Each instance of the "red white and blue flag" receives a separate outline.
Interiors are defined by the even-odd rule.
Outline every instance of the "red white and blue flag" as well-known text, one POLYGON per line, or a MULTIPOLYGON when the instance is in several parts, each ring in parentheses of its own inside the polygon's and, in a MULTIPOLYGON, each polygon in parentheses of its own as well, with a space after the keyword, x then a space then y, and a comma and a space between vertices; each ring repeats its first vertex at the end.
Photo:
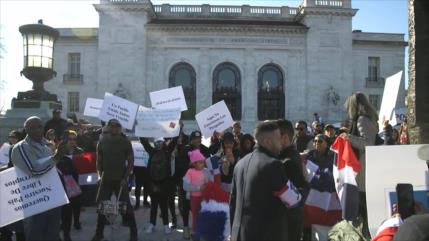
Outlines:
POLYGON ((310 190, 304 205, 304 223, 306 227, 316 224, 327 226, 332 226, 341 220, 342 209, 335 188, 334 180, 332 172, 327 168, 320 168, 310 160, 305 161, 307 178, 310 184, 310 190))
POLYGON ((386 220, 378 229, 376 235, 372 240, 373 241, 389 241, 393 240, 395 234, 403 223, 403 221, 399 216, 395 216, 386 220))
POLYGON ((360 163, 355 154, 349 141, 343 138, 338 137, 332 145, 331 150, 335 152, 333 175, 334 177, 336 190, 341 204, 342 210, 342 218, 346 220, 354 220, 358 216, 359 204, 359 193, 356 180, 356 175, 360 172, 361 168, 360 163))

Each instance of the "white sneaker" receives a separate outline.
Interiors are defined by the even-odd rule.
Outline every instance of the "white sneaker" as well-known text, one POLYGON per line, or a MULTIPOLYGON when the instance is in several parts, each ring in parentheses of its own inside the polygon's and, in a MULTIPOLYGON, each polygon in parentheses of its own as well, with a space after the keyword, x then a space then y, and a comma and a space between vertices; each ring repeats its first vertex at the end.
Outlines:
POLYGON ((171 234, 172 230, 171 229, 168 225, 164 225, 164 233, 167 234, 171 234))
POLYGON ((154 225, 153 224, 149 224, 147 228, 145 229, 145 233, 153 233, 154 231, 154 225))

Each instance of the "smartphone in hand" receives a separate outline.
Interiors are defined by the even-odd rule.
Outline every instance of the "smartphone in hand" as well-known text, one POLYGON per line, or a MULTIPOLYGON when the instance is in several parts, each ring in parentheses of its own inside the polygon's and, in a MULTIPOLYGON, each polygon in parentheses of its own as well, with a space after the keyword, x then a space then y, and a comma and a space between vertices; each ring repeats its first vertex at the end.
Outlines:
POLYGON ((398 208, 398 211, 401 216, 403 220, 409 217, 410 216, 415 214, 414 203, 414 196, 413 187, 411 184, 399 183, 396 187, 397 198, 398 202, 397 204, 398 208))

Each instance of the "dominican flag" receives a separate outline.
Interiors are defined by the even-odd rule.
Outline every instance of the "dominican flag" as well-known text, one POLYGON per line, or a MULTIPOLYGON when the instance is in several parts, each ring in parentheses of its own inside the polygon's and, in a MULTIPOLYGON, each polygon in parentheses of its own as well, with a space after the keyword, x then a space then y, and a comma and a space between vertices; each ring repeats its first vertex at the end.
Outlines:
POLYGON ((399 216, 395 216, 386 220, 378 229, 376 235, 372 240, 373 241, 384 241, 393 240, 395 234, 403 223, 403 221, 399 216))
POLYGON ((286 204, 288 208, 293 208, 298 207, 302 199, 302 196, 298 191, 291 181, 289 180, 282 190, 279 191, 274 193, 274 195, 281 199, 282 202, 286 204))
POLYGON ((342 208, 335 189, 333 174, 328 168, 322 169, 308 159, 306 162, 307 180, 310 179, 310 190, 304 205, 304 224, 307 228, 313 224, 317 224, 327 226, 332 226, 341 220, 342 208))
POLYGON ((349 141, 344 139, 345 138, 338 137, 332 145, 331 150, 335 152, 333 175, 334 177, 336 190, 341 203, 342 211, 342 218, 349 221, 354 220, 358 216, 359 204, 359 192, 357 187, 356 178, 361 169, 360 163, 355 154, 349 141))
POLYGON ((196 228, 196 236, 205 240, 216 241, 223 241, 227 240, 230 234, 229 209, 229 194, 221 189, 219 183, 213 182, 209 182, 206 187, 203 191, 203 200, 201 204, 201 208, 198 216, 196 228))

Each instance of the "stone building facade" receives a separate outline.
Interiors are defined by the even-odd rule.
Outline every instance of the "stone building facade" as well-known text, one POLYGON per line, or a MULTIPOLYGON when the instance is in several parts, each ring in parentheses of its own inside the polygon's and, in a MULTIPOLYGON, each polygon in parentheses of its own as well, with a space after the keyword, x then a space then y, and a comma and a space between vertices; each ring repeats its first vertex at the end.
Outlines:
MULTIPOLYGON (((345 118, 343 104, 346 97, 356 90, 367 94, 374 105, 380 106, 385 78, 404 69, 405 42, 403 34, 371 33, 352 30, 352 19, 358 10, 351 7, 351 0, 303 0, 299 8, 284 7, 274 7, 194 5, 154 5, 148 0, 102 0, 94 6, 99 15, 99 29, 60 28, 60 37, 56 43, 54 55, 54 68, 58 73, 57 77, 46 84, 46 88, 57 95, 62 101, 65 112, 76 112, 82 115, 87 97, 102 98, 105 92, 113 93, 145 106, 150 106, 149 92, 179 85, 183 86, 190 110, 182 115, 188 128, 194 128, 196 124, 192 120, 195 114, 222 99, 226 101, 234 118, 242 121, 245 130, 250 130, 258 120, 285 117, 292 120, 311 120, 312 114, 316 112, 327 122, 338 122, 345 118)), ((397 101, 399 105, 404 105, 405 94, 402 90, 397 101)))

